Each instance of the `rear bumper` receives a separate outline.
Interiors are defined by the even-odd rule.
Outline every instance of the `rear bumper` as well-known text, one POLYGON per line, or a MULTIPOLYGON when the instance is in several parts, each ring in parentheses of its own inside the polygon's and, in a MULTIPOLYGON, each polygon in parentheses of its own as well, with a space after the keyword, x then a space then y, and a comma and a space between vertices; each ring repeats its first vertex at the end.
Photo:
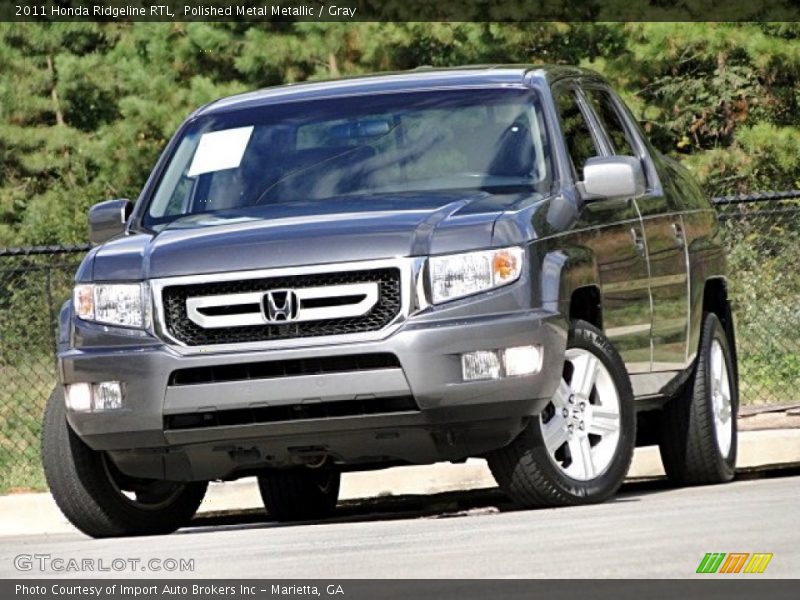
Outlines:
POLYGON ((66 349, 58 354, 62 383, 122 381, 125 387, 125 408, 107 413, 67 413, 72 428, 92 448, 111 451, 122 469, 135 474, 185 479, 225 477, 256 466, 292 464, 306 454, 327 454, 344 463, 399 461, 421 463, 472 456, 506 444, 521 430, 527 417, 540 411, 554 392, 560 378, 566 334, 561 316, 533 310, 506 314, 443 320, 409 320, 383 341, 221 354, 182 355, 161 343, 110 345, 66 349), (542 370, 535 375, 474 382, 463 382, 460 355, 465 352, 534 344, 544 351, 542 370), (235 379, 237 368, 255 363, 328 359, 373 354, 393 355, 398 361, 391 367, 352 371, 235 379), (173 374, 178 370, 212 368, 235 374, 220 382, 202 378, 199 383, 177 385, 173 374), (363 408, 360 414, 321 417, 314 405, 353 401, 363 408), (167 427, 171 416, 201 414, 225 416, 196 426, 167 427), (411 398, 415 408, 387 413, 371 410, 383 399, 411 398), (268 422, 259 422, 259 415, 271 415, 268 422))

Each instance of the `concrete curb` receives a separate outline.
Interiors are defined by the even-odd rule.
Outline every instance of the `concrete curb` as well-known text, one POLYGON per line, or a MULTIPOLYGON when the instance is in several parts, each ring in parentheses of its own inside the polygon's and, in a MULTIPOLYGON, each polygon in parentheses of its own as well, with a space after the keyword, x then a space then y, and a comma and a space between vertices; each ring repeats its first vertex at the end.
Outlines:
MULTIPOLYGON (((463 464, 440 463, 428 466, 394 468, 378 471, 344 474, 339 499, 350 500, 383 496, 420 495, 496 487, 495 482, 484 460, 472 459, 463 464)), ((65 519, 48 493, 0 495, 0 536, 67 533, 76 531, 65 519)), ((737 469, 745 471, 785 468, 800 465, 800 429, 770 429, 739 432, 739 453, 737 469)), ((255 479, 249 478, 235 482, 211 485, 199 513, 228 512, 262 507, 255 479)), ((663 477, 664 473, 657 447, 637 448, 628 478, 635 479, 663 477)))

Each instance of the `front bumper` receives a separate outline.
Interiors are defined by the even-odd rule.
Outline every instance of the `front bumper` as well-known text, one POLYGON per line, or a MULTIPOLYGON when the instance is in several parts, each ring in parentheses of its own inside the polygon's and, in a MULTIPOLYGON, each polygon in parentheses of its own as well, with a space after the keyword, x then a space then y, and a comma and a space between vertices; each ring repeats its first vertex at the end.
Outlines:
MULTIPOLYGON (((132 474, 181 479, 204 479, 224 477, 259 466, 283 466, 301 461, 304 454, 328 455, 343 463, 360 464, 394 461, 424 463, 476 455, 506 444, 517 435, 530 415, 537 414, 553 394, 561 376, 566 333, 562 316, 537 309, 472 317, 409 320, 382 341, 241 352, 186 355, 149 337, 116 339, 104 329, 108 344, 63 349, 58 357, 62 383, 120 381, 126 386, 123 410, 95 413, 68 412, 69 423, 79 436, 94 449, 111 451, 120 468, 132 474), (419 410, 349 416, 214 425, 172 429, 164 426, 171 415, 305 405, 358 399, 365 403, 397 397, 412 397, 419 410), (208 382, 191 385, 174 385, 173 373, 177 370, 381 353, 397 356, 399 367, 361 371, 208 382), (542 370, 534 375, 473 382, 463 382, 460 355, 465 352, 535 344, 543 348, 542 370)), ((84 337, 101 337, 95 325, 78 323, 84 337)))

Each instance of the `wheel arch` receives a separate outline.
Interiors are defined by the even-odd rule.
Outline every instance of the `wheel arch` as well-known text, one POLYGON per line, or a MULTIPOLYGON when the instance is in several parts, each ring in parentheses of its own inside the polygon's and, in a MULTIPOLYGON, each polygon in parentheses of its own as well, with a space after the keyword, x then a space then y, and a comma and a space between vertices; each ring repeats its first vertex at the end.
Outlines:
POLYGON ((602 295, 599 283, 599 273, 594 253, 589 248, 579 248, 564 248, 548 252, 543 258, 541 272, 542 304, 545 309, 560 313, 568 321, 572 319, 580 319, 590 323, 603 331, 602 295))
MULTIPOLYGON (((729 285, 726 277, 718 276, 706 279, 704 283, 702 311, 703 316, 710 313, 714 314, 719 318, 727 337, 733 363, 735 377, 738 383, 738 358, 736 344, 734 316, 729 296, 729 285)), ((699 345, 703 341, 698 339, 698 346, 695 350, 699 352, 699 345)))
POLYGON ((691 380, 696 368, 697 360, 703 341, 700 334, 707 314, 715 314, 722 324, 730 347, 735 379, 738 383, 738 362, 736 346, 734 317, 728 293, 728 280, 722 276, 708 277, 704 282, 702 299, 698 299, 697 303, 692 305, 692 312, 697 311, 698 317, 692 320, 692 328, 696 327, 698 332, 690 341, 689 349, 691 360, 688 367, 662 389, 661 392, 665 398, 674 398, 685 392, 685 387, 691 380))
POLYGON ((590 284, 575 288, 570 295, 569 312, 568 312, 570 320, 579 319, 590 323, 602 331, 603 325, 602 299, 599 285, 595 284, 590 284))

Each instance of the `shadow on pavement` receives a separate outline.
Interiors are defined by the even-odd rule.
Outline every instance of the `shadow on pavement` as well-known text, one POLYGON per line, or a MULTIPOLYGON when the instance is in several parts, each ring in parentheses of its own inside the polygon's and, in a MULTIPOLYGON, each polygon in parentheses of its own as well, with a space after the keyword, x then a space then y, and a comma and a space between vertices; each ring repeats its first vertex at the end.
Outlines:
MULTIPOLYGON (((504 493, 497 488, 448 492, 424 495, 381 496, 373 498, 343 501, 338 505, 335 516, 323 521, 313 521, 282 523, 271 521, 263 509, 251 509, 233 512, 207 514, 196 517, 187 529, 181 530, 182 534, 198 533, 213 528, 236 529, 266 527, 289 527, 299 525, 365 522, 423 518, 436 519, 484 515, 519 510, 504 493)), ((627 481, 610 503, 639 502, 638 496, 666 491, 675 487, 664 478, 627 481)), ((800 475, 800 467, 762 471, 738 471, 736 479, 741 480, 795 476, 800 475)))

